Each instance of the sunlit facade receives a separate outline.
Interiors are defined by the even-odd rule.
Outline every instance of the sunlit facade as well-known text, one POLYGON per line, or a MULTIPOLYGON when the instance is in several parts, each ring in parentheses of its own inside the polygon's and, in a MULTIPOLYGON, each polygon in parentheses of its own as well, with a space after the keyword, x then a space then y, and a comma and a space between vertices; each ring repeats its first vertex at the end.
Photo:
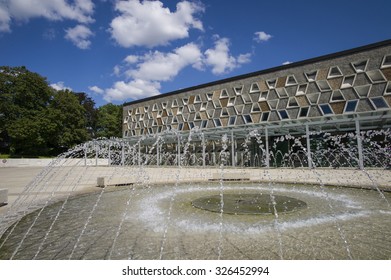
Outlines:
MULTIPOLYGON (((294 63, 192 87, 124 104, 123 111, 123 137, 129 145, 138 145, 145 157, 149 154, 152 161, 146 164, 221 165, 221 152, 224 151, 224 164, 232 166, 284 166, 285 151, 290 154, 292 146, 296 145, 297 159, 290 159, 290 166, 310 166, 317 165, 313 157, 314 150, 320 139, 335 135, 345 135, 343 139, 331 141, 356 142, 357 161, 350 166, 363 168, 366 164, 364 133, 379 142, 387 141, 387 130, 391 125, 391 40, 294 63), (163 153, 170 151, 176 155, 175 159, 164 161, 163 153), (279 150, 282 155, 277 159, 275 153, 279 150)), ((319 165, 330 166, 331 161, 319 165)), ((341 159, 341 165, 348 164, 341 159)))

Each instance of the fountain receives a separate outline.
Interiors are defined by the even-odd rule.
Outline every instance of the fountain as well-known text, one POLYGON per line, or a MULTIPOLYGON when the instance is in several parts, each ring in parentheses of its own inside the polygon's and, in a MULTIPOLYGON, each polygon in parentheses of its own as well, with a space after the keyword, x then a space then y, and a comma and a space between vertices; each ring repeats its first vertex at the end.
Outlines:
POLYGON ((310 132, 311 144, 304 136, 287 134, 268 138, 258 130, 249 131, 240 141, 232 141, 227 133, 207 139, 201 130, 194 129, 186 136, 172 130, 153 137, 141 137, 134 143, 120 139, 100 139, 83 144, 63 154, 56 159, 34 179, 0 219, 0 259, 391 259, 391 217, 390 130, 360 132, 362 148, 357 148, 357 134, 347 132, 337 135, 320 131, 310 132), (97 188, 97 178, 104 178, 104 184, 97 188))

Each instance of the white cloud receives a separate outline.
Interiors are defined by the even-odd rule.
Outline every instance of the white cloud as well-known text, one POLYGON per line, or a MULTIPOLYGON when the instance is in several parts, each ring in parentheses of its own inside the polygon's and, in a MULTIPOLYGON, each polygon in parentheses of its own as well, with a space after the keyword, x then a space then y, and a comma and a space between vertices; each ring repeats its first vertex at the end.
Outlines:
POLYGON ((11 31, 10 27, 10 23, 11 19, 10 15, 7 9, 2 2, 1 4, 0 2, 0 32, 9 32, 11 31))
POLYGON ((248 53, 244 54, 240 54, 237 59, 238 64, 243 64, 252 62, 251 61, 251 53, 248 53))
MULTIPOLYGON (((185 67, 190 66, 197 67, 198 64, 202 62, 202 54, 198 46, 192 43, 190 43, 167 53, 157 51, 148 53, 142 56, 136 56, 132 55, 125 58, 125 62, 132 62, 136 64, 134 68, 127 68, 125 73, 129 80, 128 82, 124 81, 116 82, 113 87, 105 91, 105 100, 110 101, 115 100, 138 99, 154 95, 160 94, 161 82, 171 80, 185 67)), ((118 76, 119 74, 120 66, 116 66, 118 76)))
POLYGON ((115 65, 113 68, 113 75, 118 76, 120 76, 121 72, 121 66, 119 65, 115 65))
POLYGON ((189 65, 198 63, 201 59, 202 54, 197 45, 190 43, 186 45, 181 47, 180 47, 169 53, 164 53, 157 51, 149 53, 144 56, 139 58, 142 62, 138 64, 136 69, 132 69, 126 72, 128 76, 134 79, 141 79, 155 81, 167 81, 171 79, 177 75, 180 70, 189 65))
POLYGON ((160 94, 159 89, 160 91, 160 83, 156 82, 137 79, 138 80, 133 80, 129 82, 120 81, 115 83, 113 87, 105 91, 104 99, 109 102, 116 100, 122 101, 128 99, 139 99, 160 94))
POLYGON ((163 7, 163 3, 159 1, 145 1, 141 2, 137 0, 130 0, 126 1, 117 1, 115 8, 121 14, 112 20, 110 30, 112 36, 118 44, 124 47, 139 46, 143 46, 152 47, 162 45, 167 45, 170 41, 189 37, 189 29, 192 28, 203 30, 202 22, 197 19, 194 15, 204 10, 202 5, 197 2, 182 1, 177 4, 175 12, 171 12, 168 8, 163 7))
POLYGON ((216 37, 215 45, 213 49, 209 49, 205 51, 205 59, 204 63, 207 65, 212 67, 212 74, 223 74, 229 72, 238 67, 242 64, 250 62, 251 53, 249 53, 240 55, 236 58, 230 54, 229 45, 229 40, 226 38, 220 38, 216 37))
POLYGON ((139 57, 135 55, 129 55, 123 60, 129 64, 133 64, 139 61, 139 57))
POLYGON ((68 90, 72 91, 72 88, 65 86, 64 82, 62 81, 58 81, 60 82, 50 84, 50 86, 56 90, 60 91, 61 90, 68 90))
POLYGON ((91 42, 89 39, 93 34, 93 33, 89 28, 84 25, 78 25, 73 28, 66 29, 66 33, 65 38, 69 40, 79 48, 82 49, 88 49, 90 46, 91 42))
POLYGON ((103 94, 104 92, 105 91, 97 86, 91 86, 90 85, 89 90, 97 94, 103 94))
POLYGON ((76 21, 80 23, 89 23, 94 21, 91 15, 93 14, 94 6, 92 0, 77 0, 73 1, 73 4, 69 4, 67 0, 2 0, 0 4, 0 31, 10 31, 11 20, 26 21, 32 18, 42 17, 51 20, 64 20, 64 19, 76 21))
POLYGON ((258 42, 265 42, 271 39, 272 37, 272 35, 268 34, 263 31, 258 31, 260 32, 255 32, 255 35, 254 40, 258 42))
POLYGON ((175 49, 171 52, 166 53, 158 51, 151 51, 141 56, 131 55, 127 56, 124 60, 125 65, 116 65, 115 67, 117 76, 125 75, 128 81, 118 81, 109 89, 105 89, 104 99, 110 102, 114 100, 122 101, 131 99, 134 100, 160 94, 161 83, 172 80, 186 67, 190 66, 198 70, 202 70, 207 66, 211 67, 212 73, 217 74, 226 73, 246 63, 250 62, 251 53, 243 54, 236 57, 230 55, 229 42, 227 38, 221 38, 216 37, 214 48, 206 50, 203 54, 198 45, 191 43, 175 49))
POLYGON ((285 61, 287 62, 283 62, 282 65, 287 65, 293 63, 289 61, 285 61))

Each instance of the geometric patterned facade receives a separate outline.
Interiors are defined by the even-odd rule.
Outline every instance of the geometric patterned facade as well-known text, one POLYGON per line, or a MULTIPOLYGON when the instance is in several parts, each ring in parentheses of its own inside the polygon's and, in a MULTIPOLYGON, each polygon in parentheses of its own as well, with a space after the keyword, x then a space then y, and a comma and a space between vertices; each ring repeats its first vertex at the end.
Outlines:
POLYGON ((318 120, 325 120, 346 118, 362 115, 389 115, 391 108, 391 40, 316 58, 294 63, 193 87, 124 104, 123 115, 123 137, 129 139, 136 139, 142 135, 149 136, 161 133, 167 130, 174 130, 186 132, 197 126, 206 131, 245 127, 260 127, 270 125, 277 125, 318 120))

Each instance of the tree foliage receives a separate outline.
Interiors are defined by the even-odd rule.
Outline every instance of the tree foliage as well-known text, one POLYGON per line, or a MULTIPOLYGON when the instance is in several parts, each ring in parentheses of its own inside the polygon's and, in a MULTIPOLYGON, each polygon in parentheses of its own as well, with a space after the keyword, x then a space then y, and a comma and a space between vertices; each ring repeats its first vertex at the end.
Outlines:
POLYGON ((55 155, 87 140, 97 137, 121 137, 121 128, 122 106, 108 104, 96 109, 95 103, 86 93, 80 92, 76 93, 68 90, 62 90, 58 91, 50 87, 46 78, 28 70, 24 67, 15 67, 1 66, 0 71, 0 153, 8 153, 14 156, 44 156, 55 155))
POLYGON ((98 110, 98 114, 96 132, 96 137, 108 137, 106 138, 115 137, 121 137, 122 133, 122 125, 121 127, 122 119, 122 106, 116 105, 110 103, 100 107, 98 110))

